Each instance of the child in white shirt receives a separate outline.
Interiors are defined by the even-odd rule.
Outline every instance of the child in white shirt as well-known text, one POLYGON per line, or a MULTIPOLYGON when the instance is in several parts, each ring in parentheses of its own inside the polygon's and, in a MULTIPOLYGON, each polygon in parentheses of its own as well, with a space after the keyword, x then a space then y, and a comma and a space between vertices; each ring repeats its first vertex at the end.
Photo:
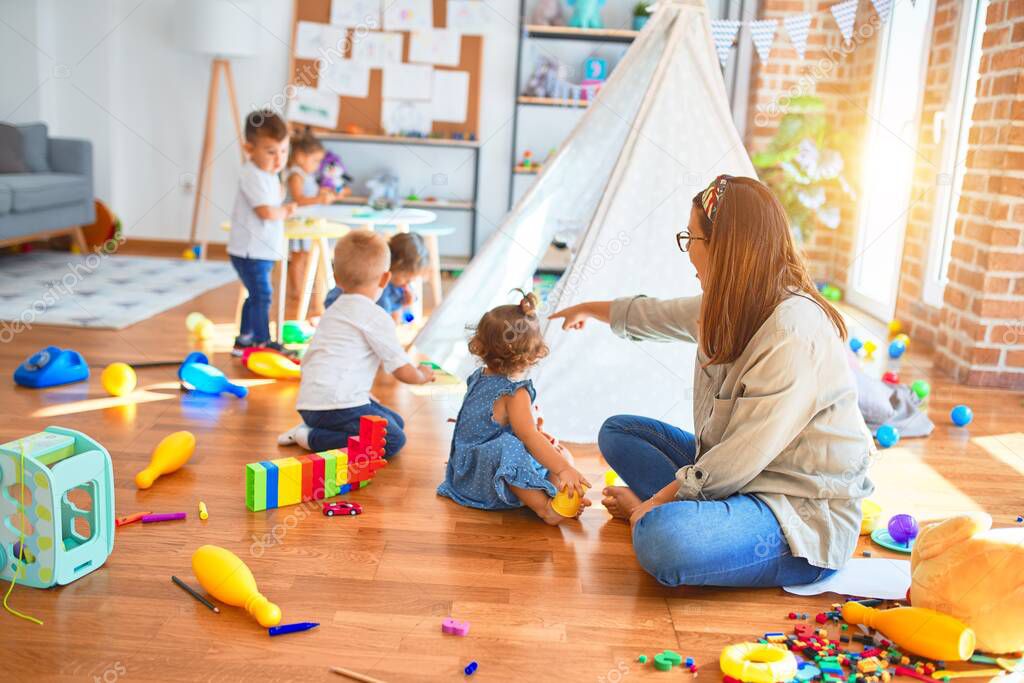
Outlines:
POLYGON ((238 191, 231 215, 231 227, 227 249, 231 262, 249 295, 243 305, 239 334, 234 345, 237 352, 246 347, 259 346, 284 350, 270 339, 269 320, 273 293, 271 274, 275 262, 287 255, 283 221, 294 213, 295 203, 283 204, 283 189, 278 175, 284 166, 288 156, 289 143, 287 127, 282 119, 270 109, 251 112, 246 118, 244 151, 250 160, 241 169, 238 191))
POLYGON ((302 374, 296 408, 304 422, 278 437, 280 445, 296 444, 315 452, 345 447, 349 436, 358 435, 360 416, 375 415, 388 419, 385 457, 390 458, 405 444, 404 421, 398 414, 374 400, 369 393, 380 365, 400 381, 409 384, 423 384, 433 380, 433 371, 428 367, 415 365, 398 341, 395 324, 390 315, 374 303, 390 280, 390 251, 383 237, 370 231, 358 230, 349 233, 338 242, 335 253, 335 278, 345 292, 324 313, 302 362, 302 374))

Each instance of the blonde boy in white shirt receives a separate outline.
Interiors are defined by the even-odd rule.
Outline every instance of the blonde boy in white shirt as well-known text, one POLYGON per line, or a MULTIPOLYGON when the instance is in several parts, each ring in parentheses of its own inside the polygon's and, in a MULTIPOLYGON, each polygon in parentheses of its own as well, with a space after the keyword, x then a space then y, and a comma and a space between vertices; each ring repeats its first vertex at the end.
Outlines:
POLYGON ((406 441, 403 419, 395 412, 373 399, 370 393, 378 368, 383 365, 385 371, 407 384, 423 384, 433 380, 433 371, 428 367, 415 365, 398 341, 395 324, 391 316, 375 303, 390 280, 390 250, 383 236, 366 230, 356 230, 341 238, 335 250, 335 278, 344 293, 327 309, 320 322, 302 362, 302 374, 296 408, 304 422, 278 437, 280 445, 296 444, 315 452, 345 447, 349 436, 358 435, 360 416, 375 415, 388 419, 385 455, 388 459, 400 450, 406 441))

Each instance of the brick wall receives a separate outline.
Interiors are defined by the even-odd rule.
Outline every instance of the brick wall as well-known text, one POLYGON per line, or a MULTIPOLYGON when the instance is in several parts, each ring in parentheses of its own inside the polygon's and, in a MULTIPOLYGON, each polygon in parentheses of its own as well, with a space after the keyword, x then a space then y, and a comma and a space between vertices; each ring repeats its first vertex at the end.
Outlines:
POLYGON ((969 138, 967 164, 943 306, 940 316, 935 362, 960 381, 976 385, 1024 388, 1024 0, 991 0, 987 14, 973 122, 969 138))
MULTIPOLYGON (((845 45, 840 31, 829 10, 836 0, 763 0, 761 17, 780 19, 779 33, 768 65, 754 59, 746 145, 751 152, 764 148, 772 138, 783 115, 789 98, 795 95, 816 95, 823 100, 834 127, 845 132, 848 143, 841 151, 846 163, 845 177, 855 186, 858 180, 861 149, 858 143, 864 136, 866 120, 863 113, 868 108, 877 42, 878 18, 868 0, 860 0, 852 42, 845 45), (803 12, 813 13, 805 59, 800 60, 781 24, 782 17, 803 12)), ((837 229, 819 228, 808 243, 802 246, 813 278, 843 283, 850 264, 856 218, 856 203, 841 196, 832 199, 841 208, 841 223, 837 229)))
MULTIPOLYGON (((932 229, 934 197, 941 149, 932 139, 933 114, 945 109, 951 95, 957 36, 964 15, 962 0, 937 0, 927 71, 912 192, 919 200, 908 216, 896 313, 918 347, 934 347, 936 364, 966 384, 1024 388, 1024 0, 992 0, 987 15, 976 104, 969 141, 967 167, 956 227, 945 299, 941 308, 926 306, 921 299, 932 229)), ((834 121, 853 143, 842 150, 847 164, 847 178, 857 186, 877 47, 878 18, 867 0, 860 2, 853 50, 843 50, 841 35, 827 8, 836 0, 764 0, 762 15, 768 19, 806 11, 815 12, 806 58, 800 61, 786 39, 777 41, 770 65, 755 61, 747 142, 753 152, 769 141, 783 112, 787 94, 816 94, 824 100, 834 121)), ((854 203, 842 203, 842 221, 838 230, 819 229, 804 249, 815 278, 830 280, 844 286, 857 255, 853 251, 857 215, 854 203)))

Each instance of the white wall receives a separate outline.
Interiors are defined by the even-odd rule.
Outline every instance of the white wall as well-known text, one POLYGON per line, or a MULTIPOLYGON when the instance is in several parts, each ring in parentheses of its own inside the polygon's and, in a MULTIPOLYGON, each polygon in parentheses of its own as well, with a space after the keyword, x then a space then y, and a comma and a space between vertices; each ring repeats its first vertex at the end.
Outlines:
MULTIPOLYGON (((129 236, 187 241, 194 198, 192 188, 201 150, 209 74, 209 60, 180 50, 175 39, 175 14, 182 6, 172 0, 0 0, 0 120, 19 122, 45 120, 55 135, 88 137, 94 144, 98 196, 106 201, 121 218, 129 236)), ((483 86, 481 94, 481 155, 478 223, 481 240, 500 223, 507 206, 514 61, 519 0, 488 0, 490 24, 485 41, 483 86)), ((265 49, 258 57, 236 60, 233 65, 241 112, 270 103, 285 90, 293 3, 287 0, 256 0, 258 15, 254 18, 240 12, 237 21, 259 33, 265 49)), ((472 168, 463 155, 425 150, 418 162, 410 163, 407 149, 377 145, 341 148, 348 164, 365 169, 395 168, 403 177, 403 192, 413 185, 423 187, 417 163, 446 171, 454 194, 472 168)), ((218 153, 209 188, 213 209, 206 214, 203 227, 214 240, 224 240, 217 227, 231 209, 240 160, 226 99, 221 100, 217 127, 218 153)), ((461 236, 445 241, 445 252, 468 252, 468 215, 444 212, 441 219, 460 226, 461 236)))

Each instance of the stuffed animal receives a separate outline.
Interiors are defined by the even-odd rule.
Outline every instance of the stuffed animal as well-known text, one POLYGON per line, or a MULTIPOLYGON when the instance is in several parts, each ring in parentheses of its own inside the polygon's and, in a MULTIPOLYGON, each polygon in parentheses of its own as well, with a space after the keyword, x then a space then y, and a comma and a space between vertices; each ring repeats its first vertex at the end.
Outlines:
POLYGON ((575 5, 575 10, 569 22, 569 26, 580 28, 588 28, 597 29, 604 28, 603 22, 600 15, 600 7, 604 5, 605 0, 568 0, 570 5, 575 5))
POLYGON ((529 21, 530 24, 547 26, 564 26, 566 22, 562 5, 560 0, 538 0, 530 14, 529 21))
POLYGON ((326 151, 316 175, 320 187, 327 188, 336 193, 339 193, 347 183, 351 183, 352 178, 347 172, 340 157, 336 154, 330 151, 326 151))
POLYGON ((932 609, 959 619, 975 631, 978 651, 999 654, 1024 651, 1024 528, 991 529, 992 519, 985 513, 973 513, 926 525, 922 528, 912 551, 910 596, 913 606, 932 609))
POLYGON ((566 80, 568 69, 566 65, 548 57, 540 57, 523 91, 523 95, 532 97, 555 98, 568 97, 569 84, 566 80))

